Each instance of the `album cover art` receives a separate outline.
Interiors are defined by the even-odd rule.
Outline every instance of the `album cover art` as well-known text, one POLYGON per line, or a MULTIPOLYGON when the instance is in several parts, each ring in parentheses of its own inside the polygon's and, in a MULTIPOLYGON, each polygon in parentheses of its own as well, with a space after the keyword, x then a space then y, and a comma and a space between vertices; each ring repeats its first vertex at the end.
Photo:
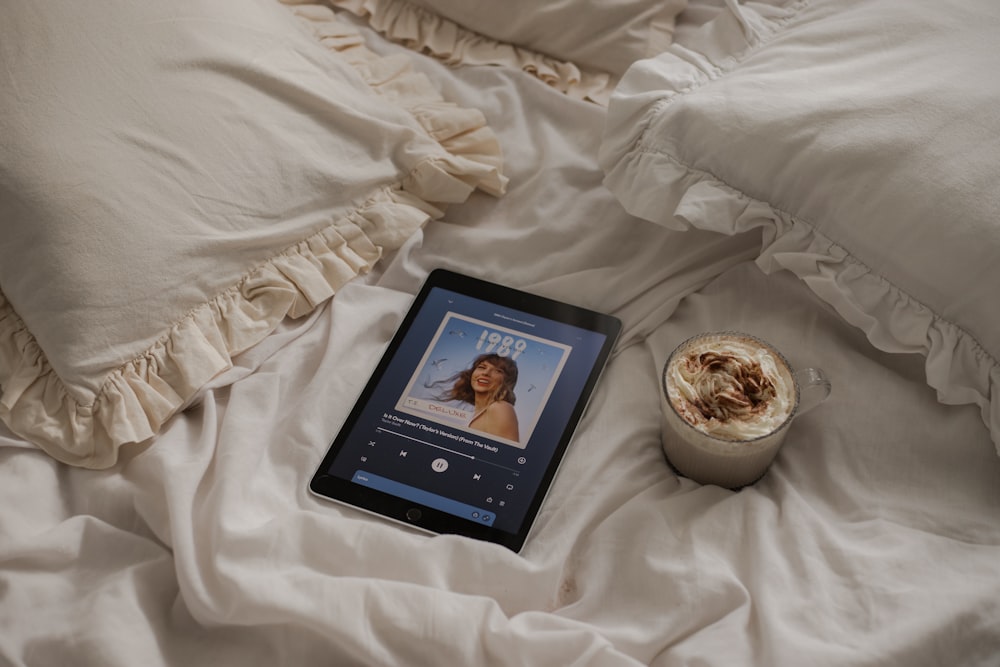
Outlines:
POLYGON ((451 427, 486 436, 494 441, 521 448, 526 446, 570 352, 570 346, 534 336, 521 330, 499 326, 449 311, 445 316, 396 406, 398 410, 451 427))

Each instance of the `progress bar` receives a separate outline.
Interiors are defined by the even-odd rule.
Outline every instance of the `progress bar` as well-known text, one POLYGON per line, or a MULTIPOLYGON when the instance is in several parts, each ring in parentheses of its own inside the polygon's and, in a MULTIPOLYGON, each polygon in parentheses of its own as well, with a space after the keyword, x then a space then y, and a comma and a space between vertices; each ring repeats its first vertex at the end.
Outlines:
POLYGON ((473 460, 509 471, 519 476, 520 470, 505 466, 461 452, 454 450, 429 442, 382 427, 377 427, 376 431, 406 439, 467 458, 473 460))

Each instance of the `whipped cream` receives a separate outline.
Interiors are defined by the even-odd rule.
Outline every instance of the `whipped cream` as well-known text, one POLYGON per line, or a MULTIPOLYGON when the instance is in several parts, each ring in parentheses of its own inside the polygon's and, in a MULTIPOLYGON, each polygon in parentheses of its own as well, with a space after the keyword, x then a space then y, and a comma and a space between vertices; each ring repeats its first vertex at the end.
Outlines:
POLYGON ((787 366, 775 353, 752 338, 736 334, 722 334, 695 339, 684 349, 675 354, 667 370, 666 387, 672 406, 690 424, 708 435, 729 440, 750 440, 769 434, 785 422, 795 406, 795 385, 787 366))

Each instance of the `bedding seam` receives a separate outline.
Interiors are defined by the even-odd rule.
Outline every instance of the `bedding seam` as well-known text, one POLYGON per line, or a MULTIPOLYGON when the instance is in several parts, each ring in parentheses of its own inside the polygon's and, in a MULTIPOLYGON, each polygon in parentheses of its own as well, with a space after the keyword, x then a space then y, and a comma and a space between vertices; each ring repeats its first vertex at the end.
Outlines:
MULTIPOLYGON (((635 142, 637 147, 648 145, 648 135, 658 116, 675 100, 699 90, 731 73, 733 69, 769 43, 777 36, 790 28, 790 24, 801 18, 802 12, 812 4, 812 0, 795 0, 786 7, 788 13, 783 16, 768 20, 766 35, 755 34, 755 39, 748 38, 746 47, 736 53, 729 54, 718 63, 710 62, 711 67, 707 69, 694 63, 688 58, 682 59, 695 75, 695 80, 690 85, 674 90, 653 102, 635 142)), ((673 57, 680 58, 678 54, 672 52, 673 57)))
MULTIPOLYGON (((353 207, 337 218, 248 268, 237 280, 191 308, 165 327, 165 331, 140 353, 120 363, 108 376, 94 395, 94 399, 89 402, 80 401, 64 390, 78 410, 92 410, 114 385, 113 380, 121 375, 126 367, 133 366, 145 361, 157 367, 155 351, 176 336, 179 327, 206 309, 212 310, 219 315, 212 319, 223 319, 220 303, 227 297, 241 293, 243 287, 253 276, 282 258, 303 255, 295 249, 315 239, 329 240, 332 232, 337 233, 342 223, 347 222, 361 229, 351 218, 355 216, 363 216, 361 212, 378 201, 377 194, 367 198, 363 204, 353 207)), ((36 344, 35 338, 7 299, 7 304, 15 318, 15 322, 20 324, 20 330, 28 333, 36 344)), ((403 191, 396 183, 381 187, 379 192, 403 191)), ((43 351, 40 356, 43 364, 48 372, 55 373, 43 351)), ((349 241, 341 235, 345 245, 353 250, 349 241)), ((241 350, 229 350, 229 354, 238 354, 241 350)), ((373 244, 374 248, 381 254, 382 248, 373 244)))
POLYGON ((996 367, 1000 367, 1000 361, 991 354, 979 341, 977 337, 963 327, 945 317, 923 302, 896 285, 882 274, 876 271, 869 265, 861 260, 847 247, 832 240, 818 230, 813 222, 801 215, 793 214, 781 207, 747 193, 733 186, 710 171, 688 165, 672 154, 665 151, 650 149, 638 150, 638 154, 648 154, 663 157, 681 169, 715 186, 733 192, 740 198, 761 204, 790 221, 792 225, 801 224, 807 227, 811 235, 844 253, 846 259, 854 264, 863 268, 865 273, 871 276, 887 287, 889 291, 903 298, 906 302, 922 309, 929 313, 934 321, 945 324, 969 340, 980 357, 986 359, 996 367))

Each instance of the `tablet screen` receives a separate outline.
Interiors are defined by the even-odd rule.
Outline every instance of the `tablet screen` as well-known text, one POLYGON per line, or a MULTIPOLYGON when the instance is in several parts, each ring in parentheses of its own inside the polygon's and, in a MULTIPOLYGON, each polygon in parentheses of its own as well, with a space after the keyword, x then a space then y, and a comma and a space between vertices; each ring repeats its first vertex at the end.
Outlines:
POLYGON ((611 317, 439 269, 430 275, 312 481, 312 492, 435 533, 456 533, 520 549, 618 335, 620 324, 611 317))

